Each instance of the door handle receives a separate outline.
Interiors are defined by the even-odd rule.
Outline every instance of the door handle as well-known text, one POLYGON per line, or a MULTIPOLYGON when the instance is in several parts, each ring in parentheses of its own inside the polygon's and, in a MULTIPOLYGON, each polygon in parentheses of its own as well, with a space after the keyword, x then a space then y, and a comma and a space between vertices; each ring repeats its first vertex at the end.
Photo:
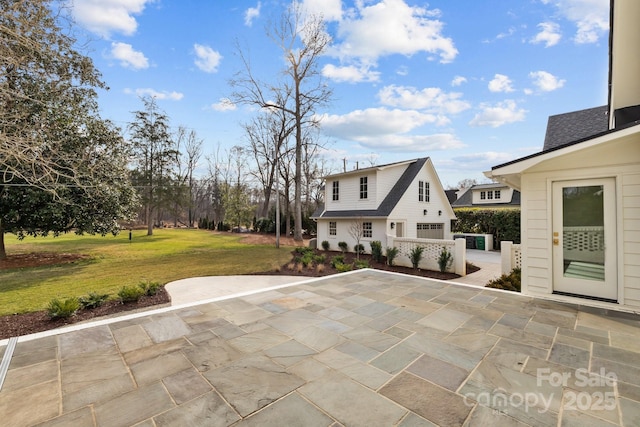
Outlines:
POLYGON ((559 239, 555 238, 553 240, 553 244, 554 246, 558 246, 559 244, 559 239))

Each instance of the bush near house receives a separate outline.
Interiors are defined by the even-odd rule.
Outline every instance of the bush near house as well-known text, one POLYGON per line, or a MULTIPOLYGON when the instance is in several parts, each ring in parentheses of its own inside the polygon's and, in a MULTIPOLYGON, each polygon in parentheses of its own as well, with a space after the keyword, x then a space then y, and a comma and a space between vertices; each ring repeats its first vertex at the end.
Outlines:
POLYGON ((520 209, 495 209, 473 208, 460 208, 455 210, 457 219, 453 225, 452 230, 453 233, 469 233, 492 234, 494 237, 494 248, 499 249, 501 241, 511 241, 517 244, 521 243, 520 228, 521 220, 520 213, 520 209))
POLYGON ((521 292, 521 270, 518 268, 514 268, 508 275, 504 274, 498 278, 490 281, 485 287, 507 290, 517 292, 521 292))

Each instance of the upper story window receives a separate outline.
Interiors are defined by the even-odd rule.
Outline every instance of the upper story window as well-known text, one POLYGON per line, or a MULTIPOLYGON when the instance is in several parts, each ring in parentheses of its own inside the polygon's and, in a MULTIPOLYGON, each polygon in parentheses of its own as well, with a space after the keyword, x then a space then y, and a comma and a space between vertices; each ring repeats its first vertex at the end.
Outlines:
POLYGON ((339 199, 339 181, 333 181, 332 186, 332 200, 334 201, 338 201, 339 199))
POLYGON ((418 200, 421 201, 429 202, 430 200, 430 187, 429 182, 422 181, 418 181, 418 200))
POLYGON ((487 199, 493 199, 493 191, 487 191, 487 199))
POLYGON ((486 193, 485 191, 481 191, 480 194, 480 198, 481 200, 485 200, 486 198, 486 193))
POLYGON ((368 180, 366 176, 364 177, 360 177, 360 199, 367 199, 368 197, 368 180))
POLYGON ((496 199, 500 199, 501 197, 501 190, 495 190, 494 193, 494 198, 496 199))

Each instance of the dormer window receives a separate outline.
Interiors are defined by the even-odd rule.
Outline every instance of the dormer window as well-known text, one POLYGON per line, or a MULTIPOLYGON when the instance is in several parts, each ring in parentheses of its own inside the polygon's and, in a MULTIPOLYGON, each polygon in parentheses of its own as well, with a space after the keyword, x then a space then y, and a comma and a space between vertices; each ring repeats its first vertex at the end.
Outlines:
POLYGON ((332 200, 334 201, 338 201, 339 199, 339 181, 333 181, 332 186, 332 200))
POLYGON ((497 200, 501 198, 501 190, 495 190, 494 193, 494 198, 497 200))
POLYGON ((481 191, 480 194, 480 199, 482 200, 486 200, 486 193, 485 191, 481 191))
POLYGON ((368 180, 366 176, 362 177, 360 177, 360 199, 367 199, 368 197, 368 180))

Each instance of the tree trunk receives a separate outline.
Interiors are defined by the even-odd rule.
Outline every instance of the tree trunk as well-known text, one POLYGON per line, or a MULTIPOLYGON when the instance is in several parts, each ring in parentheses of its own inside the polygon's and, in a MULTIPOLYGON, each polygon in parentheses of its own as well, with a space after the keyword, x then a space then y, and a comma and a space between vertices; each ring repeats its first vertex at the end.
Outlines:
POLYGON ((4 238, 5 230, 4 232, 4 227, 2 223, 2 220, 0 218, 0 260, 3 260, 7 258, 5 246, 4 238))

